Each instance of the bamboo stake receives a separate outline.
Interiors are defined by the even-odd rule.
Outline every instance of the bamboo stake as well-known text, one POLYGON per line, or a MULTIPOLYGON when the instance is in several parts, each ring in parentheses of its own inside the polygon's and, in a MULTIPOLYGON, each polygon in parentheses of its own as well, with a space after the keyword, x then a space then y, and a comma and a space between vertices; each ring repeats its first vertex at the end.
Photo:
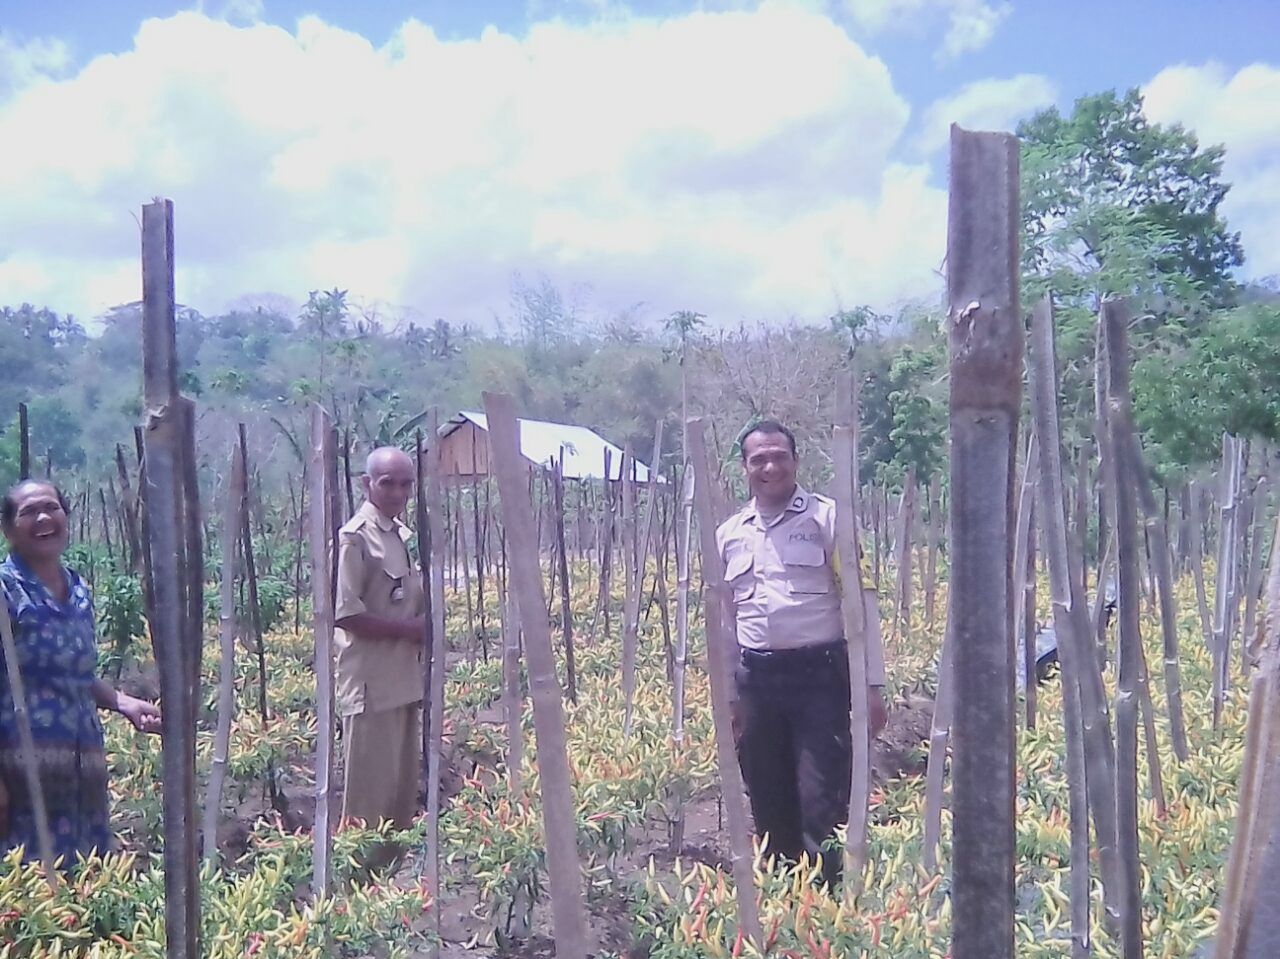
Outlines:
POLYGON ((573 632, 573 620, 570 594, 569 567, 565 534, 564 513, 563 448, 561 457, 557 459, 552 476, 555 517, 555 545, 557 552, 559 568, 562 638, 566 668, 566 692, 570 702, 577 703, 577 681, 573 632))
POLYGON ((1204 575, 1204 547, 1203 538, 1204 516, 1204 499, 1201 488, 1194 481, 1191 485, 1190 501, 1192 516, 1189 524, 1190 558, 1197 599, 1197 606, 1205 647, 1212 652, 1214 646, 1213 629, 1207 599, 1204 575))
POLYGON ((1118 684, 1116 702, 1116 772, 1117 843, 1121 867, 1120 930, 1122 954, 1126 959, 1139 959, 1143 956, 1141 881, 1138 838, 1137 764, 1137 730, 1142 650, 1139 628, 1140 608, 1136 507, 1129 464, 1130 450, 1124 431, 1131 399, 1129 390, 1128 309, 1122 301, 1110 300, 1103 303, 1101 322, 1105 325, 1105 338, 1108 372, 1107 393, 1109 449, 1113 457, 1114 533, 1118 546, 1118 684))
POLYGON ((1223 433, 1222 497, 1218 541, 1218 561, 1213 632, 1214 674, 1213 701, 1213 724, 1215 731, 1219 726, 1225 693, 1229 678, 1230 628, 1230 613, 1234 588, 1235 547, 1237 542, 1236 525, 1240 484, 1240 460, 1239 445, 1235 438, 1223 433))
MULTIPOLYGON (((836 545, 841 572, 840 580, 842 621, 847 643, 850 690, 851 776, 844 858, 844 894, 847 901, 855 901, 862 888, 866 858, 866 835, 870 794, 870 733, 867 676, 867 627, 861 567, 856 535, 858 508, 857 442, 858 400, 851 371, 841 372, 837 387, 837 422, 833 428, 833 456, 835 473, 836 545)), ((914 476, 912 468, 903 495, 903 512, 909 516, 914 476)), ((899 552, 910 580, 909 552, 899 552)), ((903 624, 909 622, 909 609, 903 624)), ((904 534, 903 544, 910 543, 904 534)))
POLYGON ((506 574, 506 545, 504 531, 501 541, 502 560, 498 582, 498 596, 503 642, 503 706, 508 738, 506 761, 511 793, 518 796, 522 786, 523 736, 522 718, 523 700, 521 684, 521 655, 520 626, 517 605, 506 574))
MULTIPOLYGON (((640 601, 642 596, 656 504, 657 488, 655 483, 656 465, 661 454, 663 423, 661 419, 656 421, 653 457, 650 461, 647 484, 648 494, 644 524, 635 565, 634 586, 626 616, 624 640, 624 672, 623 679, 625 704, 624 723, 624 736, 629 737, 632 727, 635 686, 635 674, 640 612, 640 601), (629 674, 627 655, 628 647, 630 651, 629 674)), ((632 498, 634 510, 634 482, 632 498)))
POLYGON ((28 405, 21 401, 18 405, 19 421, 19 481, 28 480, 31 474, 30 457, 30 434, 28 405))
POLYGON ((928 502, 929 518, 927 529, 927 562, 924 583, 926 632, 932 635, 935 625, 936 595, 938 560, 942 537, 941 494, 939 477, 935 476, 929 482, 928 502))
POLYGON ((941 835, 941 812, 943 807, 946 760, 954 709, 955 683, 953 661, 954 641, 949 628, 944 631, 938 667, 934 707, 931 723, 926 770, 925 817, 923 831, 922 865, 928 873, 936 873, 938 869, 938 852, 941 835))
MULTIPOLYGON (((1280 599, 1280 560, 1273 556, 1269 580, 1264 638, 1259 668, 1253 673, 1243 763, 1240 776, 1240 797, 1235 834, 1230 851, 1214 954, 1217 959, 1268 959, 1280 948, 1280 910, 1275 909, 1275 891, 1280 887, 1276 840, 1280 817, 1280 599)), ((1275 534, 1280 538, 1280 523, 1275 534)))
POLYGON ((0 600, 0 631, 7 677, 21 749, 21 758, 35 821, 39 854, 45 879, 51 890, 57 890, 56 866, 46 804, 38 767, 30 715, 12 623, 9 613, 8 598, 6 593, 0 600))
POLYGON ((1246 672, 1257 653, 1257 634, 1258 628, 1257 603, 1262 584, 1263 546, 1268 501, 1269 485, 1267 477, 1262 475, 1258 481, 1254 493, 1256 505, 1254 512, 1255 517, 1246 576, 1246 606, 1243 626, 1245 641, 1242 645, 1243 668, 1246 672))
POLYGON ((1017 427, 1022 398, 1023 325, 1018 304, 1018 141, 1011 135, 970 132, 952 125, 947 264, 949 302, 952 582, 949 595, 956 677, 953 776, 953 959, 1010 959, 1013 955, 1015 802, 1012 553, 1012 509, 1017 427))
POLYGON ((1137 491, 1152 549, 1152 564, 1158 593, 1163 645, 1163 662, 1170 733, 1174 752, 1179 761, 1186 762, 1188 755, 1182 704, 1177 627, 1176 598, 1173 591, 1172 559, 1167 537, 1167 529, 1158 509, 1151 483, 1132 422, 1124 425, 1128 436, 1129 450, 1137 491))
MULTIPOLYGON (((1012 597, 1020 613, 1024 604, 1027 576, 1027 553, 1032 530, 1038 454, 1037 436, 1033 429, 1029 429, 1021 479, 1014 534, 1013 585, 1012 597)), ((1035 643, 1034 630, 1024 629, 1025 619, 1024 615, 1015 615, 1015 650, 1020 637, 1023 645, 1023 671, 1027 729, 1034 728, 1035 700, 1035 643)))
POLYGON ((233 448, 224 513, 220 594, 219 634, 220 638, 220 671, 216 730, 204 808, 203 837, 203 858, 207 864, 216 865, 218 852, 217 833, 220 817, 222 790, 226 773, 232 716, 235 703, 235 642, 236 626, 235 591, 237 556, 240 539, 237 533, 245 495, 245 466, 242 449, 238 445, 233 448))
POLYGON ((311 485, 310 536, 311 543, 314 647, 314 664, 316 679, 317 737, 315 772, 314 866, 312 892, 318 898, 329 894, 332 874, 330 859, 332 846, 330 810, 334 741, 333 618, 333 573, 329 554, 337 550, 332 535, 333 491, 330 486, 333 463, 336 459, 329 414, 317 404, 312 407, 310 463, 311 485))
POLYGON ((582 894, 582 874, 578 858, 574 806, 560 686, 556 673, 549 622, 543 615, 545 603, 530 501, 519 456, 518 427, 511 396, 484 392, 484 401, 490 430, 491 460, 497 473, 503 520, 511 544, 510 573, 527 642, 525 650, 533 699, 536 740, 536 757, 542 790, 542 807, 557 957, 564 959, 585 959, 588 950, 582 894))
MULTIPOLYGON (((421 557, 424 568, 430 566, 430 653, 425 659, 430 659, 428 695, 423 705, 427 745, 426 770, 427 780, 426 803, 427 824, 426 851, 427 883, 434 898, 433 917, 436 935, 431 947, 433 957, 439 955, 441 912, 440 846, 439 819, 445 683, 447 675, 446 618, 444 586, 445 533, 441 504, 444 498, 442 461, 438 409, 431 406, 427 416, 427 433, 430 439, 425 454, 427 487, 426 500, 429 552, 421 557)), ((460 530, 465 526, 460 514, 457 522, 460 530)), ((469 563, 464 550, 463 561, 469 563)))
POLYGON ((731 657, 735 653, 732 628, 726 626, 725 619, 729 614, 721 557, 716 542, 717 515, 714 504, 712 466, 708 459, 703 420, 695 417, 685 424, 692 467, 696 478, 694 486, 701 550, 704 593, 704 620, 718 764, 721 780, 721 794, 727 816, 730 838, 730 858, 738 908, 739 929, 745 939, 759 948, 763 943, 755 890, 752 845, 743 798, 743 786, 733 738, 731 712, 731 657))
MULTIPOLYGON (((1092 817, 1097 841, 1106 911, 1103 919, 1111 929, 1119 923, 1119 867, 1116 844, 1115 758, 1104 688, 1097 664, 1080 571, 1072 568, 1065 532, 1065 496, 1062 479, 1061 433, 1058 416, 1058 381, 1051 302, 1045 297, 1033 310, 1032 393, 1037 432, 1045 438, 1040 459, 1040 512, 1050 577, 1051 599, 1065 688, 1079 704, 1078 723, 1073 724, 1069 715, 1065 717, 1069 749, 1074 730, 1078 728, 1083 769, 1073 773, 1073 750, 1068 753, 1071 792, 1073 868, 1078 861, 1085 869, 1085 879, 1073 874, 1072 889, 1087 888, 1087 856, 1079 858, 1080 831, 1085 832, 1084 845, 1087 850, 1086 797, 1078 792, 1082 782, 1087 792, 1087 811, 1092 817)), ((1074 937, 1088 939, 1087 910, 1073 895, 1073 913, 1085 911, 1084 928, 1073 925, 1074 937)), ((1064 711, 1072 705, 1064 695, 1064 711)))

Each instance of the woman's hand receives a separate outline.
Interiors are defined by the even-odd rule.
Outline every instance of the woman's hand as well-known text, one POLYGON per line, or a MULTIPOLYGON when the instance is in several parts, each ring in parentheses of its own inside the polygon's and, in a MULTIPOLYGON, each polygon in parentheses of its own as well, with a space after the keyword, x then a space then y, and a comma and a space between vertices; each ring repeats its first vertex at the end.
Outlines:
POLYGON ((161 729, 161 712, 158 706, 123 693, 118 693, 117 709, 120 714, 129 720, 138 731, 146 733, 159 733, 161 729))

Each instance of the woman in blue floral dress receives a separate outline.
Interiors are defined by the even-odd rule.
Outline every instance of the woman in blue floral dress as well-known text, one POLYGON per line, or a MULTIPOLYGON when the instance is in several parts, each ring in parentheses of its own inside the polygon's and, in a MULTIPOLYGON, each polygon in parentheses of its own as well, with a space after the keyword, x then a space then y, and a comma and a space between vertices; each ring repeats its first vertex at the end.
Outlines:
MULTIPOLYGON (((61 564, 69 533, 67 502, 57 487, 48 482, 26 481, 12 488, 0 504, 0 524, 10 545, 10 555, 0 567, 0 581, 12 626, 34 739, 36 764, 46 805, 54 854, 68 870, 80 855, 108 852, 111 846, 105 752, 98 708, 120 712, 140 731, 159 732, 161 714, 156 706, 119 692, 98 678, 94 612, 91 595, 81 576, 61 564)), ((35 813, 28 789, 6 660, 0 651, 0 855, 20 845, 29 861, 39 856, 35 813)))

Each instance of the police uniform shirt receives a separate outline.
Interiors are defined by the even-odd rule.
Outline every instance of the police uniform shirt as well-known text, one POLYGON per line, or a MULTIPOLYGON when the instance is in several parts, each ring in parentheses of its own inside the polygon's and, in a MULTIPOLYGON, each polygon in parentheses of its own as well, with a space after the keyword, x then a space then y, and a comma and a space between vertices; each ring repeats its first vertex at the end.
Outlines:
MULTIPOLYGON (((335 610, 335 620, 366 612, 393 619, 408 620, 420 615, 426 610, 420 571, 412 561, 407 545, 412 534, 402 521, 385 517, 374 505, 366 501, 339 531, 339 555, 335 610)), ((423 665, 424 641, 361 636, 339 628, 335 630, 337 705, 342 716, 393 709, 423 700, 423 665)))
MULTIPOLYGON (((770 518, 761 514, 754 499, 717 529, 717 540, 734 610, 738 644, 754 650, 782 650, 819 646, 841 640, 844 634, 835 545, 835 504, 829 498, 797 488, 781 513, 770 518)), ((868 684, 884 685, 883 653, 875 637, 879 630, 868 630, 868 684)))

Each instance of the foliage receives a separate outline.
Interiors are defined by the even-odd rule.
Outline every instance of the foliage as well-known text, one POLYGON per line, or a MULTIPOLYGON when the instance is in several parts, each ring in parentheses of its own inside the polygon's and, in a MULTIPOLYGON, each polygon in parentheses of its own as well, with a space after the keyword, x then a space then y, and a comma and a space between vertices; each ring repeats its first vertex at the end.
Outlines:
POLYGON ((136 576, 130 573, 113 573, 108 576, 98 578, 94 585, 94 598, 101 644, 100 660, 102 669, 118 679, 135 643, 146 635, 146 622, 141 584, 136 576))

